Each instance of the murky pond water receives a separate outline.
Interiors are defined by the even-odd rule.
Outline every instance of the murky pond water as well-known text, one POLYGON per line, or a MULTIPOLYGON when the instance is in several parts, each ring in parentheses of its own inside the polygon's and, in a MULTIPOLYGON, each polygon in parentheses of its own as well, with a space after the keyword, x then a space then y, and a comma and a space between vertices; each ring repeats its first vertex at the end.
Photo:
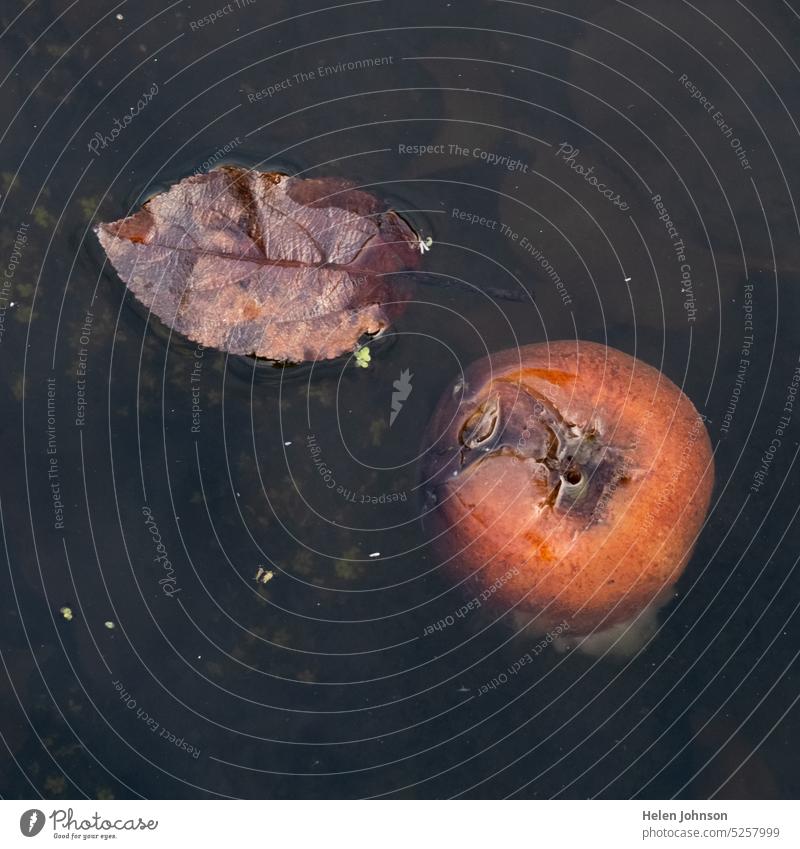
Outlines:
POLYGON ((550 5, 475 2, 235 3, 215 21, 213 3, 35 3, 2 7, 2 275, 0 294, 4 453, 0 724, 4 739, 0 791, 5 797, 443 797, 619 797, 796 796, 798 585, 796 578, 798 313, 796 18, 785 3, 732 8, 719 0, 670 7, 578 0, 550 5), (418 461, 424 428, 439 394, 464 366, 487 353, 530 342, 574 337, 608 343, 662 369, 708 418, 718 471, 712 509, 691 562, 648 648, 625 662, 540 650, 495 607, 455 617, 465 598, 426 542, 418 461), (351 179, 388 199, 435 244, 416 274, 414 298, 390 334, 373 345, 369 369, 344 360, 283 370, 190 343, 147 315, 108 266, 90 227, 122 216, 177 179, 224 162, 351 179), (395 384, 406 370, 411 386, 390 425, 395 384))

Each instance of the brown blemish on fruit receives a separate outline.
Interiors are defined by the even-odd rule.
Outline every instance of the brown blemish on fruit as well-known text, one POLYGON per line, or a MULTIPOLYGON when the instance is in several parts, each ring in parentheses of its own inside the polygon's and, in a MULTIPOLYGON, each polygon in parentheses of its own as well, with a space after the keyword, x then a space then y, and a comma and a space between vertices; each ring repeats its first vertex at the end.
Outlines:
POLYGON ((261 314, 261 309, 259 303, 251 300, 244 305, 242 311, 242 316, 245 321, 251 321, 257 319, 261 314))
POLYGON ((516 382, 521 381, 523 382, 527 379, 538 379, 562 387, 575 380, 576 376, 575 374, 554 369, 542 368, 523 368, 511 374, 503 379, 516 382))
POLYGON ((551 547, 545 543, 540 536, 531 532, 527 532, 522 536, 526 541, 530 543, 534 553, 539 555, 543 560, 552 561, 555 556, 551 547))

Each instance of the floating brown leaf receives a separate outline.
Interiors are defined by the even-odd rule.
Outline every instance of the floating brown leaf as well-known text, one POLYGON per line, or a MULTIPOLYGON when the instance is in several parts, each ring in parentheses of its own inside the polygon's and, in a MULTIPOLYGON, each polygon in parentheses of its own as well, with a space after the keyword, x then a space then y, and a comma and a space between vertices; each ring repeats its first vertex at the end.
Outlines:
POLYGON ((114 267, 138 299, 171 328, 200 343, 234 353, 295 362, 336 357, 351 350, 364 334, 375 334, 389 326, 404 295, 391 274, 417 267, 420 258, 419 237, 398 214, 370 194, 336 178, 308 179, 225 166, 203 175, 189 177, 148 201, 138 213, 115 222, 97 226, 96 233, 114 267))

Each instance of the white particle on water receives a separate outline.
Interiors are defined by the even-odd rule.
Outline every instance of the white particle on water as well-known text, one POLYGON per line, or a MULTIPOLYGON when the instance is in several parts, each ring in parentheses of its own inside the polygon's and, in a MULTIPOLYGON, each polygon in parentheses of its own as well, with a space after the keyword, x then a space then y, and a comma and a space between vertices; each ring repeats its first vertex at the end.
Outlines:
POLYGON ((371 558, 375 558, 380 556, 380 552, 374 552, 368 555, 371 558))

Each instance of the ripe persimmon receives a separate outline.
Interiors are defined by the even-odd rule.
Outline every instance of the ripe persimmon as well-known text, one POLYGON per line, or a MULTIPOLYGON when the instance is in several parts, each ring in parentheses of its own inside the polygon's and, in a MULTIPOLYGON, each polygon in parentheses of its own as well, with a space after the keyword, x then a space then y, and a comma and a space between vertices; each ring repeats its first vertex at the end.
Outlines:
POLYGON ((629 621, 667 599, 689 559, 706 515, 714 480, 713 454, 704 422, 687 396, 660 371, 629 355, 603 345, 577 340, 534 344, 496 354, 474 363, 444 394, 427 429, 424 470, 428 509, 425 518, 436 551, 452 578, 491 599, 494 606, 524 614, 541 634, 560 626, 573 637, 606 631, 629 621))

